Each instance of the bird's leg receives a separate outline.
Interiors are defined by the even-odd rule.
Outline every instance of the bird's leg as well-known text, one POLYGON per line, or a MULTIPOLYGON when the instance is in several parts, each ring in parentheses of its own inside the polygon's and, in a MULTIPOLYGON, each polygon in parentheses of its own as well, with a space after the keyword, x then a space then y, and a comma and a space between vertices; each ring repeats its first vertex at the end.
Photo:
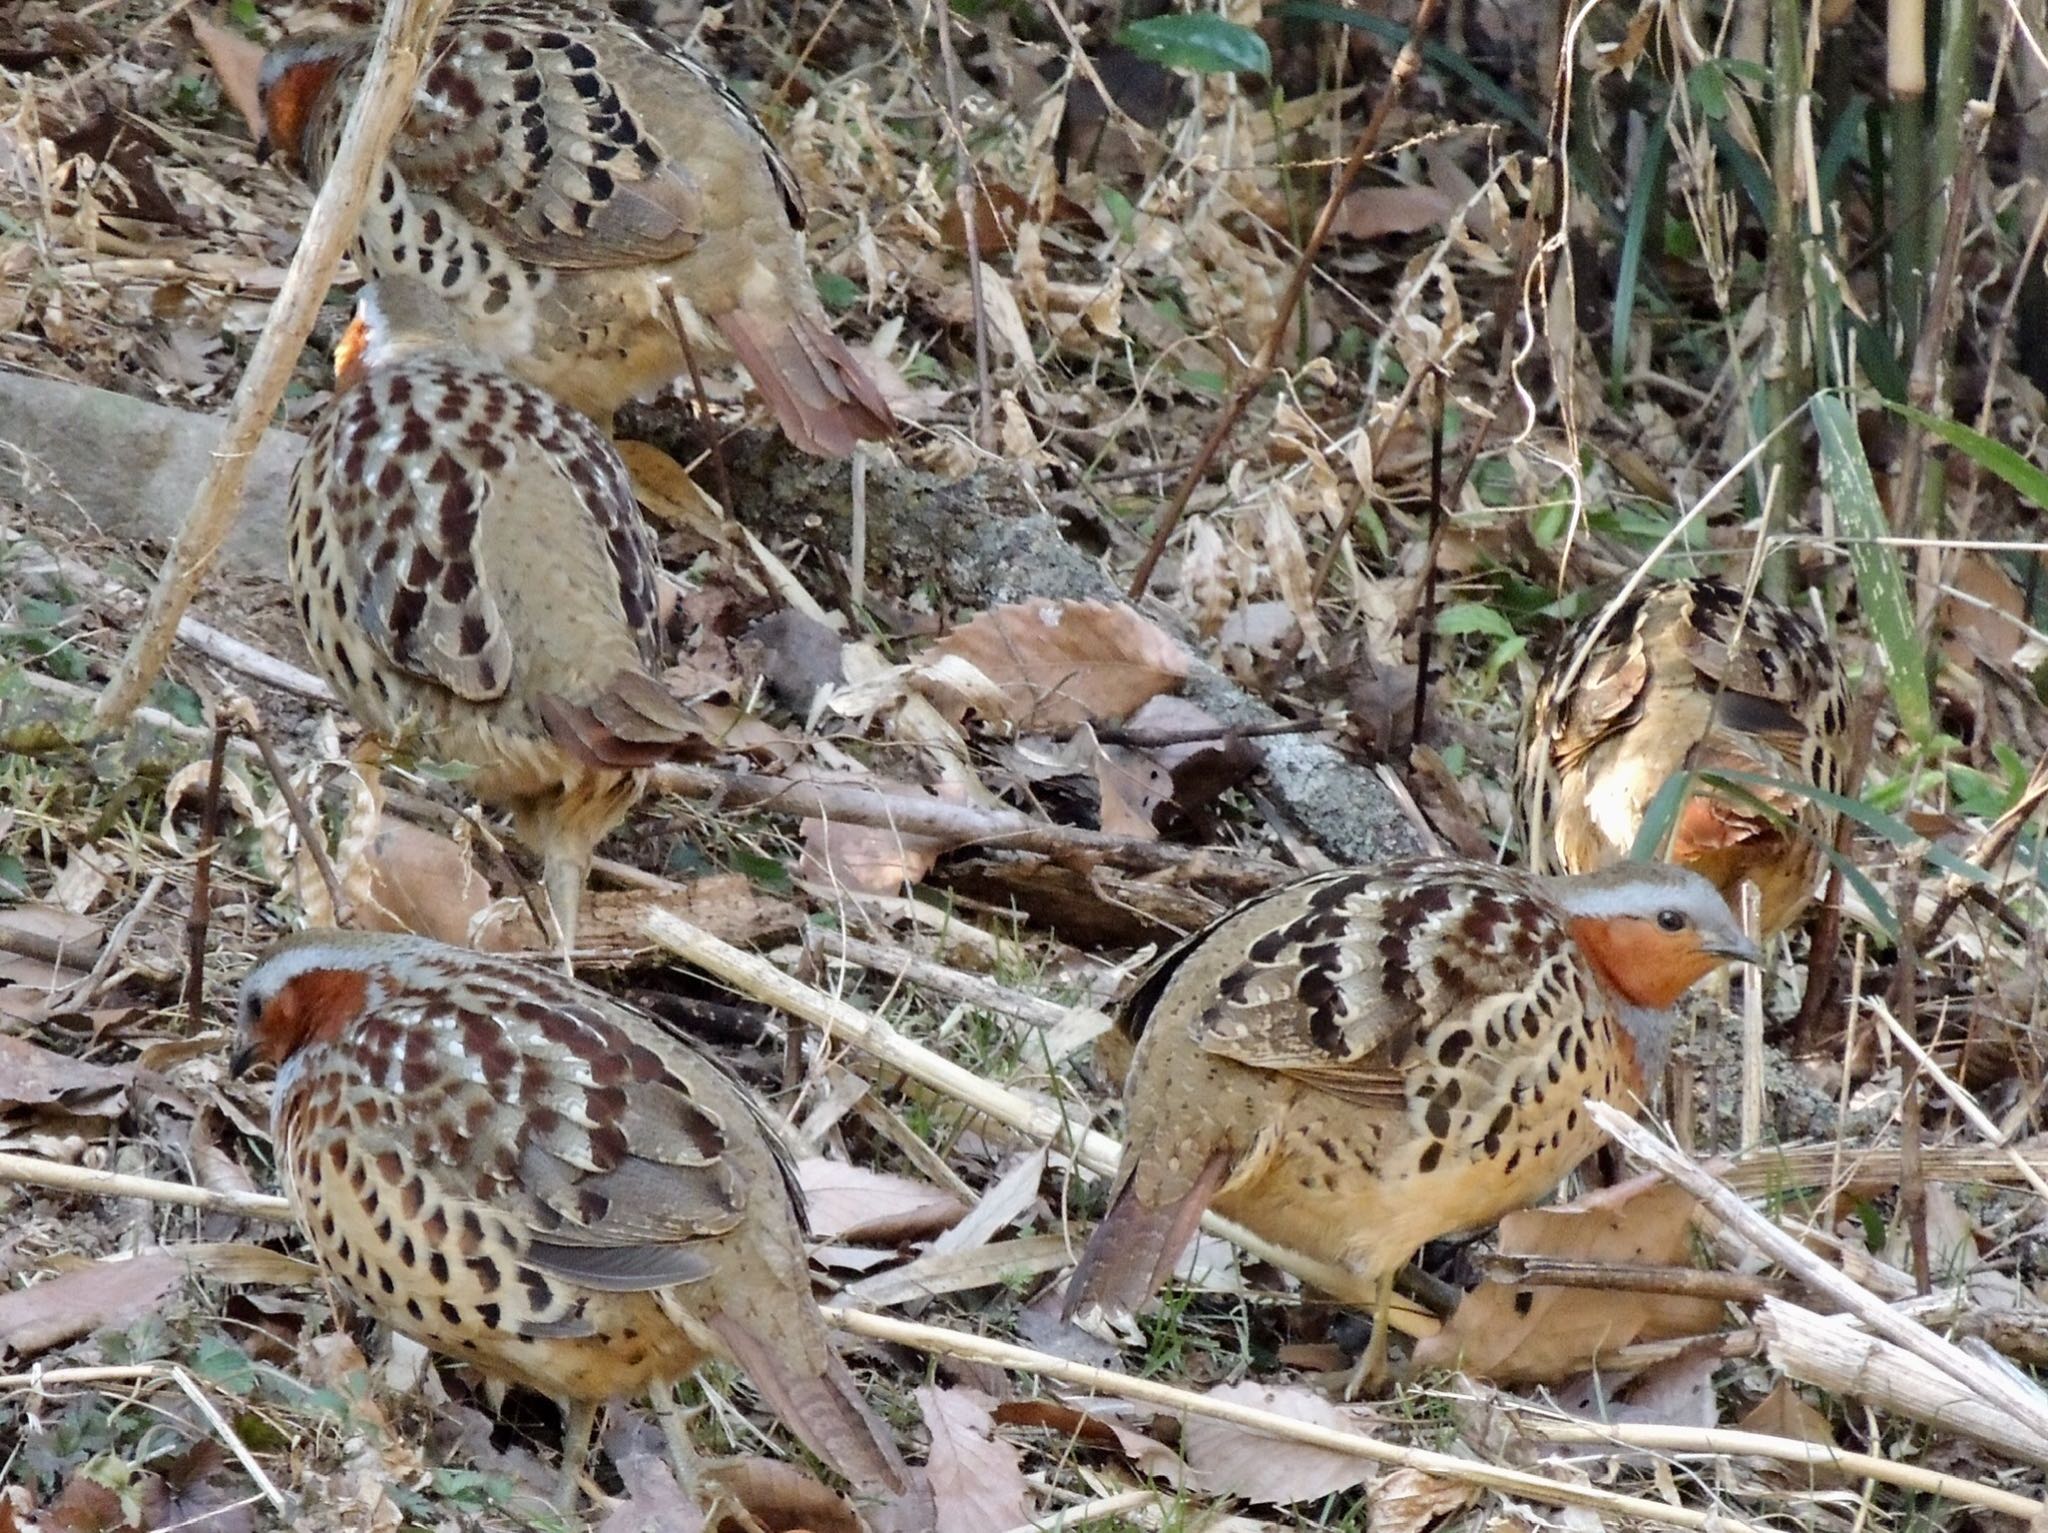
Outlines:
POLYGON ((582 1472, 587 1462, 597 1408, 588 1402, 565 1399, 559 1402, 564 1418, 561 1476, 556 1497, 557 1506, 565 1513, 573 1512, 576 1504, 582 1472))
POLYGON ((1370 1339, 1345 1387, 1344 1399, 1355 1400, 1368 1387, 1377 1387, 1386 1376, 1389 1352, 1390 1316, 1398 1267, 1391 1267, 1379 1278, 1370 1339))
POLYGON ((574 976, 572 956, 577 932, 580 905, 588 875, 588 858, 578 859, 552 852, 544 858, 543 884, 565 971, 574 976))
POLYGON ((677 1403, 672 1386, 658 1383, 650 1393, 650 1400, 661 1425, 678 1482, 684 1496, 702 1512, 707 1529, 729 1524, 741 1528, 746 1533, 767 1533, 738 1500, 717 1484, 713 1464, 707 1463, 690 1440, 688 1425, 704 1407, 686 1410, 677 1403))

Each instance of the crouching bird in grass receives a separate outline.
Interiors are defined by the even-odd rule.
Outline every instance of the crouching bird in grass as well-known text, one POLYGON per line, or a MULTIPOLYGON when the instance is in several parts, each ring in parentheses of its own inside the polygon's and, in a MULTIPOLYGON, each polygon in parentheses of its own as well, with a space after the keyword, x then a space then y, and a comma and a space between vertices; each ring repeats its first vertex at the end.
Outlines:
POLYGON ((616 450, 589 420, 490 363, 470 346, 455 314, 416 278, 392 278, 367 287, 337 354, 337 392, 314 429, 288 492, 288 574, 312 656, 356 717, 381 741, 472 769, 464 785, 486 804, 510 811, 522 839, 541 856, 553 921, 566 958, 574 943, 582 894, 595 847, 642 796, 651 766, 665 759, 708 755, 711 749, 696 715, 661 686, 655 550, 616 450))
POLYGON ((1583 1104, 1595 1098, 1634 1112, 1664 1066, 1680 994, 1724 961, 1757 962, 1759 955, 1712 884, 1676 866, 1627 864, 1584 877, 1537 877, 1461 859, 1429 858, 1311 876, 1245 903, 1165 956, 1141 981, 1124 1014, 1137 1045, 1125 1086, 1126 1141, 1107 1214, 1086 1245, 1066 1297, 1067 1318, 1120 1325, 1161 1286, 1210 1207, 1269 1241, 1356 1277, 1333 1297, 1374 1307, 1375 1329, 1353 1389, 1384 1366, 1393 1277, 1428 1240, 1489 1224, 1544 1197, 1602 1141, 1583 1104))
POLYGON ((1824 852, 1836 833, 1837 812, 1807 790, 1843 793, 1848 711, 1846 684, 1831 648, 1797 613, 1763 596, 1744 594, 1715 578, 1705 577, 1647 585, 1608 616, 1597 615, 1568 636, 1524 713, 1517 799, 1530 866, 1541 872, 1585 873, 1629 857, 1657 793, 1681 770, 1734 772, 1748 781, 1694 784, 1671 826, 1665 856, 1708 877, 1734 905, 1745 881, 1760 893, 1758 930, 1768 939, 1794 925, 1813 896, 1824 852))
POLYGON ((254 963, 241 988, 236 1070, 258 1060, 277 1067, 271 1122, 278 1167, 320 1264, 372 1316, 443 1354, 555 1397, 566 1416, 560 1497, 573 1505, 598 1405, 650 1392, 686 1490, 703 1502, 706 1471, 690 1447, 671 1387, 709 1356, 735 1363, 787 1427, 875 1508, 870 1525, 898 1530, 931 1528, 930 1499, 832 1347, 811 1291, 794 1174, 758 1101, 709 1058, 603 993, 558 974, 408 936, 317 930, 285 938, 254 963))
MULTIPOLYGON (((481 346, 608 428, 617 407, 691 371, 738 358, 794 443, 813 454, 844 455, 859 441, 892 436, 897 423, 876 382, 831 330, 805 261, 803 200, 795 178, 754 115, 719 77, 660 34, 595 5, 562 0, 457 0, 440 30, 362 217, 356 253, 370 274, 415 273, 457 305, 481 346)), ((369 32, 312 34, 271 52, 259 76, 263 140, 315 185, 331 167, 351 101, 361 86, 373 44, 369 32)))

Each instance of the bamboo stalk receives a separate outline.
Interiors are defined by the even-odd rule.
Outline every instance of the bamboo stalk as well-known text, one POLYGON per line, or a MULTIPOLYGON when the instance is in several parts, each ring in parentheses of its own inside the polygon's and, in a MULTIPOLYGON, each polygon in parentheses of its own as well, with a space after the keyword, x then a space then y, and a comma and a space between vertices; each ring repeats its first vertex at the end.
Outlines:
POLYGON ((185 611, 242 508, 242 495, 252 456, 282 396, 348 242, 354 237, 365 198, 392 136, 410 106, 422 58, 449 0, 391 0, 384 14, 361 90, 349 113, 333 165, 316 196, 301 240, 229 409, 227 425, 161 571, 138 630, 94 709, 94 726, 110 732, 124 728, 163 668, 185 611))

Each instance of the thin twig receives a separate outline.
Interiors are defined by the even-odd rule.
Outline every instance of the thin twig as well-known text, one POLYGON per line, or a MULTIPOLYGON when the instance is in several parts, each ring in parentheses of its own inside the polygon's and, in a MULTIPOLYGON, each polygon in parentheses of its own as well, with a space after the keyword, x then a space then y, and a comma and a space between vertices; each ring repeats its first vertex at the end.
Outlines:
MULTIPOLYGON (((1800 1010, 1791 1028, 1795 1048, 1804 1055, 1818 1049, 1820 1020, 1834 989, 1834 969, 1843 930, 1842 902, 1847 888, 1842 869, 1847 863, 1856 827, 1851 815, 1839 815, 1836 822, 1829 871, 1810 947, 1800 1010)), ((1850 795, 1859 794, 1870 757, 1886 685, 1882 667, 1871 666, 1857 700, 1850 733, 1850 745, 1842 791, 1850 795)))
POLYGON ((70 1165, 19 1154, 0 1152, 0 1182, 116 1198, 126 1197, 193 1207, 199 1210, 288 1223, 293 1219, 284 1197, 215 1189, 70 1165))
POLYGON ((1253 893, 1295 875, 1292 869, 1261 859, 1219 853, 1217 849, 1143 841, 1076 827, 1063 826, 1005 809, 990 809, 886 793, 856 784, 797 782, 759 774, 666 763, 653 771, 654 791, 713 802, 723 808, 761 808, 776 813, 889 829, 899 834, 926 837, 950 847, 977 845, 1035 852, 1055 858, 1081 856, 1146 873, 1185 867, 1198 868, 1203 881, 1227 889, 1253 893))
POLYGON ((1438 567, 1445 527, 1443 467, 1444 443, 1444 376, 1440 367, 1431 370, 1430 502, 1422 594, 1416 615, 1417 673, 1411 725, 1411 745, 1424 744, 1431 667, 1434 649, 1438 567))
POLYGON ((187 922, 187 970, 182 998, 190 1028, 195 1034, 203 1028, 204 964, 211 905, 211 870, 218 839, 220 803, 227 745, 233 724, 224 708, 217 711, 202 817, 200 842, 195 855, 193 884, 187 922))
POLYGON ((289 1503, 268 1476, 237 1433, 230 1427, 217 1408, 182 1367, 172 1366, 169 1375, 206 1419, 216 1436, 234 1457, 269 1502, 281 1513, 289 1513, 289 1503))
POLYGON ((723 449, 723 437, 712 411, 708 395, 682 315, 672 279, 664 276, 656 280, 662 294, 667 321, 682 353, 695 397, 699 416, 711 436, 710 451, 724 513, 732 516, 735 507, 733 487, 723 449))
POLYGON ((414 82, 437 23, 451 0, 393 0, 386 8, 360 91, 351 108, 331 169, 315 198, 304 231, 232 403, 222 435, 156 583, 135 636, 95 706, 93 725, 107 731, 123 729, 162 669, 181 619, 240 511, 250 463, 312 329, 345 246, 354 236, 366 196, 394 132, 411 106, 414 82))
POLYGON ((947 127, 953 143, 956 181, 955 199, 963 220, 963 235, 967 259, 978 395, 976 443, 986 451, 995 450, 992 388, 988 348, 988 326, 982 282, 983 264, 979 242, 977 181, 962 122, 957 60, 951 32, 952 12, 947 0, 939 0, 930 7, 939 40, 944 77, 947 127))
POLYGON ((1161 517, 1148 549, 1133 574, 1128 593, 1133 602, 1142 597, 1159 560, 1214 458, 1275 367, 1286 329, 1296 313, 1312 269, 1347 194, 1368 158, 1376 149, 1390 113, 1419 69, 1424 39, 1433 24, 1442 0, 1420 0, 1406 41, 1392 65, 1385 88, 1337 176, 1304 245, 1287 286, 1275 303, 1276 319, 1161 517))
POLYGON ((330 894, 335 925, 347 927, 352 913, 323 836, 318 833, 283 761, 279 756, 252 701, 242 696, 228 700, 227 711, 233 716, 242 734, 255 745, 284 803, 287 813, 330 894))
POLYGON ((1760 1533, 1754 1525, 1718 1512, 1697 1510, 1519 1471, 1472 1459, 1377 1440, 1362 1433, 1315 1424, 1275 1412, 1076 1362, 1000 1340, 865 1312, 826 1306, 829 1322, 848 1332, 942 1356, 949 1356, 1055 1379, 1101 1394, 1162 1406, 1179 1413, 1227 1422, 1280 1441, 1297 1443, 1555 1506, 1577 1506, 1661 1525, 1721 1533, 1760 1533))

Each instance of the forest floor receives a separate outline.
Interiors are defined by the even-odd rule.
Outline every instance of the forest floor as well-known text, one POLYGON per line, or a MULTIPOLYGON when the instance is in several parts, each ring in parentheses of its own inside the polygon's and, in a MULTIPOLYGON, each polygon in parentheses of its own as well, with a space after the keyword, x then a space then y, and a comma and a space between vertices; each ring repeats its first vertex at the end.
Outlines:
MULTIPOLYGON (((1381 96, 1412 5, 1237 1, 1168 38, 1169 69, 1117 48, 1117 6, 957 5, 950 72, 926 6, 677 0, 650 14, 749 96, 805 185, 816 281, 842 332, 886 379, 907 431, 854 467, 794 455, 737 374, 628 414, 629 454, 672 586, 673 680, 730 725, 731 758, 674 774, 604 846, 578 971, 716 1050, 769 1098, 801 1160, 821 1298, 927 1329, 845 1337, 850 1360, 935 1486, 946 1532, 1428 1529, 2048 1526, 2048 1431, 1961 1383, 1989 1366, 2048 1422, 2048 1206, 2038 813, 2048 782, 2039 571, 2046 351, 2018 276, 2041 203, 2040 40, 1986 27, 1971 54, 1996 110, 1942 289, 1934 415, 1961 423, 1930 536, 1872 543, 1802 400, 1788 431, 1808 490, 1766 515, 1773 344, 1783 331, 1768 288, 1769 81, 1741 37, 1693 39, 1673 5, 1598 9, 1566 54, 1575 94, 1563 216, 1545 143, 1559 39, 1526 7, 1468 4, 1393 112, 1296 305, 1282 300, 1332 178, 1381 96), (1159 947, 1290 872, 1426 848, 1516 859, 1514 737, 1535 676, 1562 633, 1638 572, 1763 579, 1833 638, 1872 736, 1824 944, 1803 928, 1699 1001, 1653 1122, 1833 1277, 1781 1265, 1740 1218, 1617 1153, 1604 1186, 1424 1253, 1413 1294, 1442 1321, 1376 1398, 1340 1397, 1366 1326, 1286 1274, 1209 1237, 1125 1349, 1062 1325, 1059 1296, 1105 1190, 1031 1115, 1120 1131, 1120 1096, 1091 1045, 1159 947), (1276 369, 1199 483, 1141 598, 1118 602, 1218 416, 1276 330, 1276 369), (849 1006, 983 1080, 970 1103, 818 1031, 849 1006), (1279 1415, 1263 1429, 1079 1381, 1090 1366, 1279 1415), (922 836, 860 820, 887 794, 953 820, 922 836), (657 909, 706 934, 687 965, 645 933, 657 909), (795 977, 779 1006, 720 943, 795 977), (825 793, 800 813, 746 786, 763 777, 825 793), (1645 1271, 1530 1281, 1536 1259, 1645 1271), (1032 1347, 1043 1368, 999 1366, 973 1337, 1032 1347), (1266 79, 1223 68, 1246 37, 1266 48, 1266 79), (1369 1454, 1312 1440, 1316 1426, 1363 1433, 1369 1454), (971 262, 957 169, 976 178, 971 262), (1892 1320, 1936 1350, 1907 1358, 1892 1320)), ((319 1281, 274 1200, 266 1086, 227 1076, 236 983, 271 938, 336 915, 514 950, 539 945, 524 852, 445 772, 391 768, 373 788, 302 644, 283 581, 279 483, 263 478, 145 710, 112 738, 89 727, 282 282, 310 197, 255 145, 189 28, 189 0, 19 1, 0 40, 0 1358, 0 1530, 551 1527, 557 1415, 362 1323, 319 1281), (291 823, 285 786, 314 812, 336 887, 291 823)), ((1854 366, 1849 457, 1893 495, 1914 349, 1889 276, 1886 163, 1867 148, 1882 29, 1859 11, 1813 32, 1823 236, 1807 276, 1819 371, 1854 366)), ((771 1529, 856 1526, 738 1374, 713 1367, 690 1386, 702 1447, 743 1458, 744 1500, 771 1529)), ((611 1412, 595 1527, 692 1528, 643 1410, 611 1412)), ((324 407, 358 275, 344 267, 273 424, 300 433, 324 407)), ((270 43, 311 13, 235 0, 222 23, 270 43)))

